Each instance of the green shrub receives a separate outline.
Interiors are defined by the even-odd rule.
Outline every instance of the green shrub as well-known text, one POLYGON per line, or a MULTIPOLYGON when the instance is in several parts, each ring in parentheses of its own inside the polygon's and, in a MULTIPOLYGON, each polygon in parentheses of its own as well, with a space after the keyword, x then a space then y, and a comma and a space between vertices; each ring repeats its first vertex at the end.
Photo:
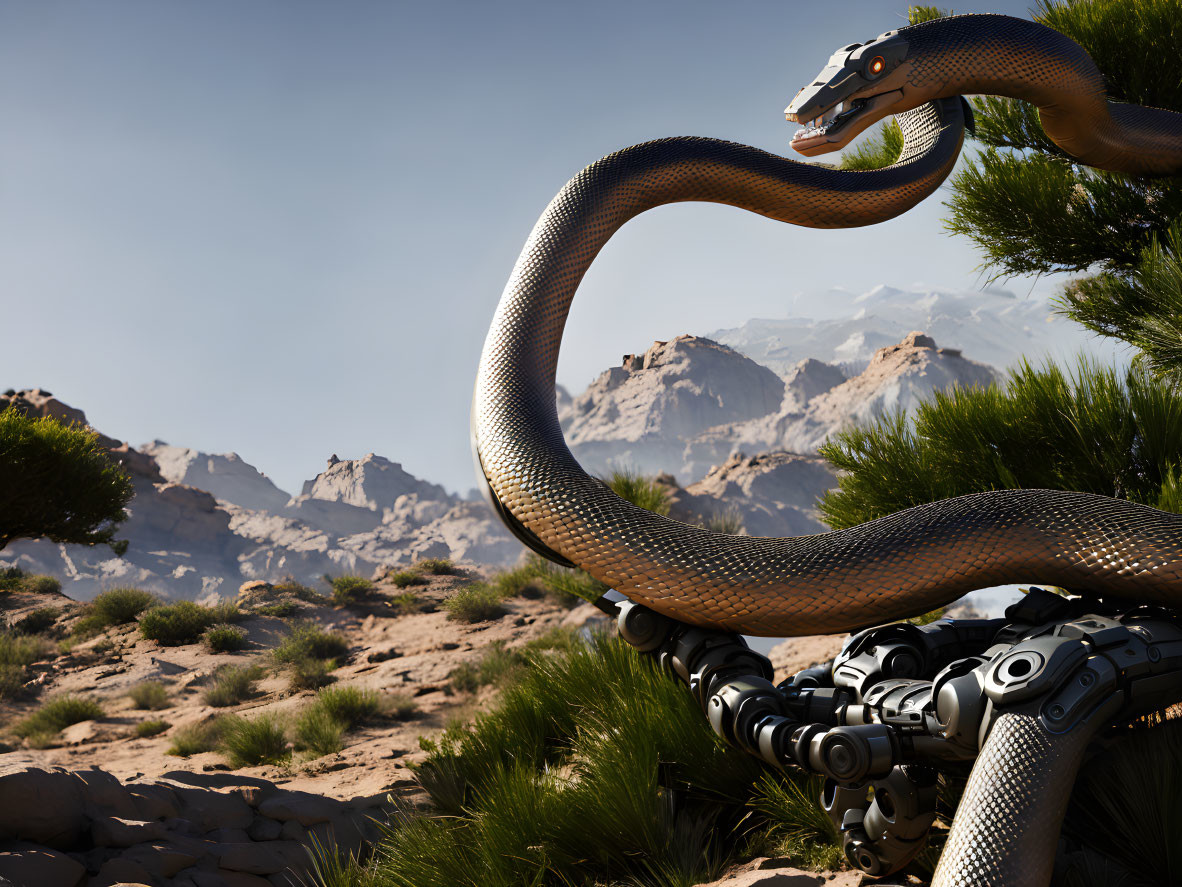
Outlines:
POLYGON ((158 603, 157 598, 149 592, 134 588, 114 588, 98 594, 90 603, 88 610, 102 619, 104 625, 111 626, 133 622, 139 615, 158 603))
POLYGON ((319 708, 336 720, 346 725, 346 729, 351 729, 363 721, 376 715, 381 707, 377 691, 351 686, 337 688, 326 688, 319 692, 313 705, 319 708))
POLYGON ((321 604, 325 602, 326 596, 308 586, 291 579, 287 579, 273 586, 272 593, 278 596, 289 596, 308 603, 321 604))
POLYGON ((54 625, 61 611, 57 608, 49 607, 44 607, 32 611, 12 625, 14 630, 21 633, 34 635, 43 633, 54 625))
POLYGON ((420 887, 472 882, 471 872, 480 872, 481 883, 499 885, 542 883, 687 885, 711 880, 752 845, 749 837, 757 828, 771 828, 766 816, 752 805, 764 767, 758 760, 726 745, 714 735, 686 688, 618 641, 601 639, 536 656, 502 692, 494 708, 465 727, 449 727, 437 742, 423 741, 428 756, 417 774, 434 805, 434 816, 407 818, 391 825, 368 872, 374 885, 413 884, 420 887))
POLYGON ((291 630, 281 643, 274 648, 272 655, 277 662, 284 664, 307 658, 340 661, 345 657, 349 648, 347 639, 341 634, 328 631, 312 622, 302 622, 292 626, 291 630))
POLYGON ((314 756, 322 756, 338 752, 344 747, 343 738, 347 726, 333 717, 320 706, 312 705, 301 714, 296 725, 296 749, 312 752, 314 756))
POLYGON ((669 491, 667 487, 631 469, 621 469, 613 472, 607 483, 615 494, 639 507, 658 514, 667 516, 670 510, 669 491))
POLYGON ((571 650, 581 642, 573 629, 556 628, 522 646, 510 648, 501 640, 490 642, 478 660, 462 663, 449 674, 449 690, 456 692, 473 692, 486 685, 502 687, 510 683, 521 675, 522 671, 542 653, 549 650, 571 650))
POLYGON ((389 598, 390 606, 399 616, 422 612, 432 612, 435 608, 434 602, 420 598, 412 592, 407 591, 389 598))
POLYGON ((407 570, 391 573, 386 578, 398 588, 406 588, 411 586, 428 584, 428 580, 420 574, 414 571, 407 570))
POLYGON ((458 569, 449 559, 439 558, 430 558, 419 561, 413 569, 421 573, 429 573, 435 575, 454 575, 459 573, 458 569))
POLYGON ((53 576, 36 574, 27 574, 19 567, 0 568, 0 593, 7 592, 18 592, 44 594, 60 593, 62 585, 60 581, 53 576))
POLYGON ((364 577, 353 575, 345 575, 334 578, 325 577, 331 586, 334 602, 339 606, 345 606, 356 603, 371 595, 374 589, 373 583, 364 577))
POLYGON ((317 690, 333 682, 331 672, 334 668, 333 661, 309 658, 305 658, 288 663, 287 670, 290 689, 297 692, 308 690, 317 690))
POLYGON ((150 640, 154 640, 164 645, 182 645, 196 642, 207 628, 218 621, 213 610, 190 601, 180 601, 175 603, 156 607, 145 612, 140 619, 139 626, 142 636, 150 640))
POLYGON ((287 600, 264 605, 255 608, 253 612, 259 615, 283 619, 291 617, 300 611, 301 607, 293 601, 287 600))
POLYGON ((71 695, 62 695, 48 701, 36 711, 25 718, 14 727, 14 733, 21 737, 29 737, 35 735, 55 735, 65 728, 75 723, 102 717, 104 712, 100 704, 93 698, 71 695))
POLYGON ((585 600, 594 602, 607 590, 607 586, 581 570, 564 568, 548 561, 536 554, 531 554, 524 565, 496 574, 490 582, 498 591, 502 598, 521 596, 529 598, 544 596, 561 605, 569 608, 585 600))
POLYGON ((60 593, 62 588, 62 583, 57 578, 47 575, 34 575, 26 578, 23 589, 26 592, 42 594, 49 594, 60 593))
POLYGON ((35 635, 27 635, 9 630, 0 630, 0 699, 11 699, 20 695, 28 678, 27 673, 27 666, 45 658, 50 654, 52 647, 45 638, 35 635))
POLYGON ((291 752, 283 725, 276 715, 264 714, 252 719, 232 716, 227 718, 222 730, 219 747, 227 756, 234 767, 241 767, 284 763, 290 758, 291 752))
POLYGON ((741 513, 735 507, 731 506, 712 515, 706 520, 705 527, 711 531, 716 533, 732 535, 738 535, 744 533, 744 525, 741 513))
POLYGON ((137 725, 135 731, 138 738, 148 738, 159 734, 168 729, 170 725, 164 720, 155 719, 141 722, 137 725))
POLYGON ((171 702, 167 689, 163 683, 155 681, 145 681, 134 686, 126 693, 131 699, 135 708, 141 710, 161 710, 171 707, 171 702))
POLYGON ((204 643, 211 652, 233 652, 242 650, 248 646, 247 634, 243 629, 229 625, 222 624, 213 626, 206 630, 203 636, 204 643))
POLYGON ((443 604, 450 620, 471 623, 494 619, 504 615, 506 611, 502 604, 502 596, 495 587, 483 582, 475 582, 457 591, 443 604))
POLYGON ((211 684, 202 695, 205 703, 214 707, 227 707, 239 704, 255 695, 254 683, 262 677, 263 671, 257 666, 222 665, 213 672, 211 684))
POLYGON ((186 757, 196 754, 212 751, 218 747, 222 731, 224 718, 219 717, 177 730, 173 735, 171 744, 166 753, 173 756, 186 757))

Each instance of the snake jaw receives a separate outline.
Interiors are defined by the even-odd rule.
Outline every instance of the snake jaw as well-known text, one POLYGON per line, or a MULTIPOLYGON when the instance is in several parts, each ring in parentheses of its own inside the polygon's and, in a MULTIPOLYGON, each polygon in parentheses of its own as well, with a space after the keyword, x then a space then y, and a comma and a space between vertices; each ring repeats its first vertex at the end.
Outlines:
POLYGON ((908 41, 896 30, 863 44, 852 44, 836 51, 812 83, 800 90, 785 110, 786 120, 806 124, 794 136, 790 145, 800 153, 810 156, 840 149, 872 123, 891 113, 903 103, 905 61, 908 51, 908 41))

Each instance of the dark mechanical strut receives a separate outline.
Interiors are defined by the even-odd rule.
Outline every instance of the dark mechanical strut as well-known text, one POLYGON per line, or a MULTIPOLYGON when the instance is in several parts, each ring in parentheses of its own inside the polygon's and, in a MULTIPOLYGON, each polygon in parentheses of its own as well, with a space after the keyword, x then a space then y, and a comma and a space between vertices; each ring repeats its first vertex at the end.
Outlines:
MULTIPOLYGON (((740 635, 685 625, 628 600, 602 604, 616 616, 620 635, 640 652, 653 656, 688 685, 717 735, 778 768, 798 768, 827 777, 820 804, 842 834, 844 853, 853 866, 875 876, 900 870, 922 849, 936 813, 937 771, 964 770, 977 762, 965 796, 993 789, 977 773, 996 762, 998 742, 1018 725, 1057 753, 1046 758, 1062 769, 1048 776, 1043 765, 1027 773, 1011 762, 1005 778, 1023 783, 1016 791, 1040 790, 1053 798, 1031 814, 1042 833, 1053 827, 1052 847, 1075 774, 1087 745, 1098 729, 1157 710, 1182 699, 1182 625, 1176 613, 1153 607, 1122 608, 1034 588, 999 619, 940 620, 924 626, 898 622, 853 634, 833 662, 805 669, 776 686, 770 660, 751 650, 740 635)), ((937 883, 990 884, 988 872, 966 875, 937 871, 937 883)), ((972 841, 978 823, 957 817, 948 843, 972 841)))

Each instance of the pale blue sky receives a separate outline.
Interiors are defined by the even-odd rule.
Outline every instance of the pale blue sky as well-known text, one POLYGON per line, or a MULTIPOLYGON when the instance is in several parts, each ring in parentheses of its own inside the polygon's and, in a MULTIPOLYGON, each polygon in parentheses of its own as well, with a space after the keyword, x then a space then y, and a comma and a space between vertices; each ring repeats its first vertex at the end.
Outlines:
MULTIPOLYGON (((516 2, 508 3, 233 0, 67 2, 0 2, 0 289, 4 302, 0 388, 42 386, 79 408, 104 432, 137 444, 155 437, 209 451, 237 451, 292 493, 332 452, 349 459, 374 450, 428 479, 462 490, 474 484, 466 434, 469 398, 481 344, 504 281, 535 219, 565 179, 606 152, 650 138, 688 134, 721 137, 785 153, 794 127, 781 117, 784 105, 838 47, 901 25, 907 4, 876 2, 516 2)), ((834 286, 860 292, 878 283, 967 289, 979 280, 972 246, 943 232, 937 198, 902 218, 869 229, 811 232, 717 206, 667 206, 629 224, 592 268, 571 314, 559 380, 578 389, 622 354, 683 332, 699 333, 789 311, 793 296, 834 286)), ((1026 15, 1027 4, 1000 0, 977 10, 1026 15)))

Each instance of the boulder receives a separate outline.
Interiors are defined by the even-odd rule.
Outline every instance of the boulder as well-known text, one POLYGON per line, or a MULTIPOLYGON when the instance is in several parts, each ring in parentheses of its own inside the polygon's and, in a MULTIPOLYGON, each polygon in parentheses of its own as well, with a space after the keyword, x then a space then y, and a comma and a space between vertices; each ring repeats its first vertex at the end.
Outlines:
POLYGON ((51 770, 17 764, 0 767, 0 839, 20 839, 61 849, 73 848, 87 825, 80 782, 67 771, 57 768, 51 770))
POLYGON ((10 884, 17 887, 74 887, 82 883, 86 876, 85 866, 65 854, 45 847, 17 842, 0 851, 0 884, 10 884))

